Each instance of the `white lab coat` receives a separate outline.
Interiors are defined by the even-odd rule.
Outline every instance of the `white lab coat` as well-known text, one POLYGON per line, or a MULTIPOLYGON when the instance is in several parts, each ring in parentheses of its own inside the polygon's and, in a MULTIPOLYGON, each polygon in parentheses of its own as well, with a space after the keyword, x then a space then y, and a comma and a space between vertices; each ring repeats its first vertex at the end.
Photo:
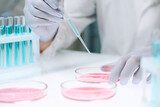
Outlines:
MULTIPOLYGON (((71 18, 74 23, 77 27, 80 32, 82 32, 85 28, 87 26, 96 20, 96 18, 97 18, 100 35, 102 49, 101 50, 102 53, 118 55, 124 55, 130 52, 146 46, 151 44, 151 33, 153 29, 158 28, 160 27, 160 0, 65 0, 65 10, 71 18)), ((76 38, 76 37, 66 22, 65 20, 60 26, 59 29, 58 33, 54 41, 49 48, 44 51, 43 55, 49 56, 53 56, 57 49, 62 48, 66 48, 71 45, 76 38)))
POLYGON ((10 16, 23 15, 23 7, 24 9, 25 0, 0 0, 0 16, 6 15, 4 16, 10 16))

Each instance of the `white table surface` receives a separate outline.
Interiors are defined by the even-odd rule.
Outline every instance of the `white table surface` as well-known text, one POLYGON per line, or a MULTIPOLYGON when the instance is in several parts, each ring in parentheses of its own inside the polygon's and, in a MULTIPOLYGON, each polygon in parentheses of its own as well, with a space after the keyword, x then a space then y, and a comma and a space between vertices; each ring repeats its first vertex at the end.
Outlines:
POLYGON ((94 101, 78 101, 70 100, 62 96, 61 91, 60 85, 63 81, 75 79, 74 72, 75 69, 79 67, 94 66, 100 66, 105 64, 110 63, 118 59, 118 56, 115 56, 95 54, 88 55, 87 53, 80 52, 68 51, 62 50, 55 56, 54 60, 50 61, 47 61, 43 62, 41 66, 42 70, 42 74, 32 77, 26 79, 32 80, 36 80, 44 82, 48 84, 48 95, 44 98, 36 101, 30 102, 12 103, 8 104, 4 103, 0 103, 0 107, 147 107, 145 103, 142 100, 142 89, 141 85, 133 85, 129 84, 126 86, 121 86, 119 83, 117 87, 117 92, 115 96, 112 98, 108 100, 94 101))

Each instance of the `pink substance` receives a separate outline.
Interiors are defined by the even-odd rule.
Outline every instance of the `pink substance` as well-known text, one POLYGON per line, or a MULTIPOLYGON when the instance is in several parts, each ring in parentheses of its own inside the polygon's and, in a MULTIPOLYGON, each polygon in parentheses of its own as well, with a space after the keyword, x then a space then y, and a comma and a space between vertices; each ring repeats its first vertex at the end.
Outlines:
POLYGON ((111 70, 115 67, 113 65, 109 66, 107 65, 105 65, 101 67, 101 70, 106 72, 111 71, 113 71, 111 70))
MULTIPOLYGON (((90 73, 84 74, 78 77, 77 76, 77 80, 84 82, 88 82, 101 83, 109 81, 110 72, 105 72, 107 73, 90 73)), ((119 78, 117 82, 121 81, 120 80, 119 78)))
POLYGON ((27 101, 36 100, 41 98, 47 95, 42 91, 42 90, 34 88, 6 88, 4 89, 0 89, 0 102, 14 102, 23 101, 27 101))
POLYGON ((77 78, 79 81, 88 82, 93 82, 98 83, 105 82, 109 80, 109 77, 110 73, 86 73, 88 74, 84 74, 82 75, 77 78))
POLYGON ((67 89, 63 91, 63 95, 67 98, 74 100, 88 101, 93 100, 97 100, 108 99, 114 96, 115 94, 115 92, 111 90, 106 88, 102 88, 88 87, 78 87, 80 88, 75 88, 67 89))

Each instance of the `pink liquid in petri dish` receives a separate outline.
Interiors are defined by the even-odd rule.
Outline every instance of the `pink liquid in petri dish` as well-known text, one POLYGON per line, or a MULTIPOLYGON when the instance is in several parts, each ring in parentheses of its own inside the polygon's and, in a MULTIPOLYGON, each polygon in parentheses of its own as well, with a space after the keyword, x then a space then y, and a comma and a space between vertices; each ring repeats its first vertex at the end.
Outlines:
POLYGON ((109 77, 110 73, 86 73, 88 74, 84 74, 78 77, 77 80, 85 82, 93 82, 98 83, 105 82, 109 80, 109 77))
POLYGON ((75 88, 67 89, 63 91, 63 95, 67 98, 74 100, 86 101, 97 100, 109 99, 113 97, 115 94, 116 93, 112 90, 107 88, 103 88, 87 87, 78 87, 80 88, 75 88))
POLYGON ((42 98, 46 96, 46 92, 45 94, 42 90, 34 88, 7 88, 3 89, 0 89, 0 102, 4 102, 8 103, 7 102, 9 103, 23 101, 29 101, 36 100, 42 98))
POLYGON ((101 70, 105 72, 107 72, 110 71, 108 72, 113 71, 111 70, 115 67, 112 65, 108 66, 110 65, 105 65, 101 67, 101 70))

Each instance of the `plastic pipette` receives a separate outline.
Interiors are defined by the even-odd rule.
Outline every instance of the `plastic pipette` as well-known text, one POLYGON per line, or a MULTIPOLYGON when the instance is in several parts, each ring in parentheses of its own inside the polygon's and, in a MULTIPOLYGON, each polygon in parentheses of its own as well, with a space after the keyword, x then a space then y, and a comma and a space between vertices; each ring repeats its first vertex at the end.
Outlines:
POLYGON ((79 32, 71 20, 66 14, 64 17, 67 21, 67 22, 75 34, 81 42, 89 54, 91 54, 85 43, 81 37, 79 32))
MULTIPOLYGON (((73 23, 69 17, 66 13, 65 11, 64 14, 64 18, 65 20, 66 18, 67 22, 75 34, 83 45, 89 54, 91 54, 85 43, 81 37, 79 32, 76 27, 73 23)), ((64 1, 63 3, 64 0, 59 0, 58 4, 59 2, 58 7, 59 5, 58 9, 60 10, 63 10, 64 9, 63 5, 64 1)), ((46 4, 48 4, 47 1, 46 4)), ((44 0, 44 2, 45 2, 45 1, 44 0)), ((54 5, 55 5, 55 4, 54 3, 54 5)))

